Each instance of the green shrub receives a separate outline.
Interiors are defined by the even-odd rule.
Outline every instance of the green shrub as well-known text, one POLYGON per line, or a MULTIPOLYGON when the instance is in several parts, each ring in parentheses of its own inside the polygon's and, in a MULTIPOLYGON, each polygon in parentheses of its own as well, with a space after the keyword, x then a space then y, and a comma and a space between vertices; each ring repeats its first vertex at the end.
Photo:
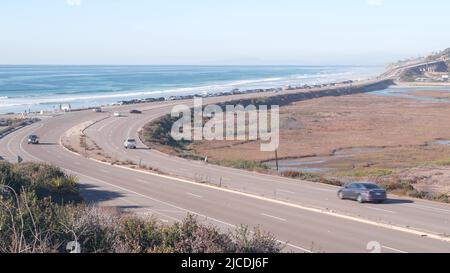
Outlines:
POLYGON ((121 221, 120 235, 120 239, 124 245, 125 245, 129 248, 128 252, 137 253, 144 253, 152 251, 163 243, 164 235, 162 231, 156 223, 156 220, 152 219, 146 221, 140 218, 134 217, 127 217, 121 221))
POLYGON ((268 166, 263 163, 258 161, 240 160, 223 160, 216 162, 212 162, 217 164, 220 165, 235 168, 249 170, 268 170, 269 168, 268 166))
POLYGON ((286 171, 281 173, 282 176, 285 177, 296 179, 313 182, 320 183, 337 186, 342 186, 343 184, 342 182, 334 179, 328 178, 327 178, 322 175, 311 173, 295 171, 286 171))
POLYGON ((358 170, 350 172, 343 174, 343 176, 353 177, 360 178, 374 177, 387 176, 394 174, 394 171, 386 169, 370 169, 366 170, 358 170))
POLYGON ((412 197, 414 198, 430 200, 442 202, 449 203, 449 198, 447 194, 434 195, 434 194, 427 192, 418 190, 414 187, 415 181, 403 180, 397 177, 393 177, 385 181, 382 181, 378 183, 381 187, 385 188, 388 192, 399 195, 412 197))
POLYGON ((167 145, 171 147, 181 149, 185 149, 187 145, 191 143, 191 141, 178 141, 172 138, 171 133, 172 127, 174 123, 177 119, 173 118, 169 115, 166 115, 162 117, 144 126, 144 127, 141 133, 141 137, 146 144, 152 144, 167 145))
POLYGON ((17 164, 12 164, 5 162, 0 162, 0 185, 5 185, 13 188, 15 192, 20 193, 23 191, 35 194, 39 199, 50 198, 53 202, 62 203, 81 202, 82 199, 80 195, 76 177, 67 175, 60 169, 56 167, 44 164, 33 163, 17 164))
POLYGON ((234 243, 233 248, 231 252, 238 253, 277 253, 281 251, 284 247, 281 243, 279 243, 273 235, 269 233, 263 233, 259 228, 255 228, 252 232, 247 226, 242 226, 233 234, 232 238, 234 243))
POLYGON ((448 160, 442 160, 436 161, 436 165, 446 167, 446 166, 450 166, 450 159, 446 159, 448 160))

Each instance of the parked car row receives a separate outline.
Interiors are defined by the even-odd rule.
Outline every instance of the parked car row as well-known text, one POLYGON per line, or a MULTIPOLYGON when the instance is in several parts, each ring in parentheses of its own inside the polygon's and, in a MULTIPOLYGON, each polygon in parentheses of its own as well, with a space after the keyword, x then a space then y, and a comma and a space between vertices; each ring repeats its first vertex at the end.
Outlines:
MULTIPOLYGON (((100 107, 96 107, 92 109, 93 112, 98 113, 102 113, 103 111, 104 110, 100 107)), ((129 111, 130 114, 142 114, 142 111, 140 110, 134 109, 129 111)), ((118 117, 120 117, 124 115, 120 112, 115 112, 114 111, 113 116, 118 117)))

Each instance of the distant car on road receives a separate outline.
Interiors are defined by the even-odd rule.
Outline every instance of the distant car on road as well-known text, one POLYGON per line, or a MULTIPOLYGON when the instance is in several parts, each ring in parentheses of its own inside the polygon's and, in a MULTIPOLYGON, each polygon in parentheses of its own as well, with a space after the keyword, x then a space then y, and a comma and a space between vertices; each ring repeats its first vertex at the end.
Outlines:
POLYGON ((120 112, 116 112, 112 115, 114 115, 114 117, 122 117, 122 114, 120 112))
POLYGON ((102 111, 103 110, 99 107, 96 108, 95 109, 94 107, 93 112, 97 113, 101 113, 102 111))
POLYGON ((137 143, 135 139, 130 139, 130 138, 125 140, 124 145, 125 149, 136 149, 137 145, 137 143))
POLYGON ((142 111, 138 110, 132 110, 131 109, 130 114, 142 114, 142 111))
POLYGON ((355 200, 361 203, 367 202, 382 203, 387 200, 387 195, 386 190, 373 183, 365 182, 367 183, 360 183, 354 182, 356 183, 350 183, 346 185, 338 191, 338 196, 341 200, 348 199, 355 200))
POLYGON ((39 140, 38 136, 34 135, 30 135, 28 138, 28 144, 39 144, 39 140))

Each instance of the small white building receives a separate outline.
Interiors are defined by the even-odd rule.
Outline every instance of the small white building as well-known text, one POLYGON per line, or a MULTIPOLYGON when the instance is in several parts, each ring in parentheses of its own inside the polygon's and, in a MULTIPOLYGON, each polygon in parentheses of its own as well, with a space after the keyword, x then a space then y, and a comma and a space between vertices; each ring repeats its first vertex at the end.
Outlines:
POLYGON ((71 110, 71 105, 69 104, 65 104, 67 105, 61 105, 61 110, 65 112, 70 112, 71 110))

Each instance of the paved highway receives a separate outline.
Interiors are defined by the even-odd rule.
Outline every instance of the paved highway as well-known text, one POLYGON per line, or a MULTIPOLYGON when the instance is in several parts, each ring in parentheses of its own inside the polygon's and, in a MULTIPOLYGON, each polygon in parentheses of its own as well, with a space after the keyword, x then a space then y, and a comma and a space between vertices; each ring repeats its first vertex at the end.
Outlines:
POLYGON ((85 133, 101 147, 103 152, 123 161, 127 160, 156 168, 165 173, 188 178, 195 181, 200 179, 217 186, 221 184, 226 188, 305 205, 326 210, 331 210, 348 215, 352 215, 379 222, 413 228, 423 231, 450 235, 450 206, 431 202, 395 197, 391 197, 390 201, 381 205, 356 205, 351 201, 338 201, 336 197, 337 187, 295 180, 238 170, 169 156, 154 150, 148 150, 139 140, 138 133, 139 129, 150 120, 170 110, 170 107, 144 111, 143 115, 132 115, 122 118, 107 118, 89 128, 85 133), (139 143, 137 150, 124 150, 122 141, 128 137, 135 138, 139 143), (102 141, 106 135, 109 141, 102 141))
MULTIPOLYGON (((121 146, 125 137, 137 137, 137 131, 147 122, 170 111, 174 102, 107 108, 108 113, 97 114, 90 111, 73 112, 47 119, 9 135, 0 141, 0 155, 13 162, 19 155, 27 161, 41 161, 56 165, 80 177, 84 195, 90 200, 104 206, 115 206, 153 215, 163 222, 179 221, 189 213, 197 215, 200 219, 225 229, 233 228, 242 224, 253 226, 261 225, 264 229, 274 233, 280 240, 289 244, 287 249, 298 252, 368 252, 366 247, 369 242, 375 241, 381 244, 383 252, 450 252, 450 244, 445 234, 449 234, 450 206, 431 202, 393 197, 391 201, 384 205, 359 204, 336 199, 336 187, 231 169, 172 157, 147 149, 140 142, 138 150, 125 151, 121 146), (60 146, 60 138, 67 130, 87 121, 99 121, 85 131, 105 152, 122 160, 140 161, 144 164, 159 168, 173 176, 164 176, 131 170, 94 161, 77 155, 60 146), (127 111, 135 108, 143 110, 143 114, 117 118, 109 117, 113 111, 127 111), (26 137, 32 133, 39 134, 43 143, 35 146, 26 144, 26 137), (213 186, 222 179, 222 188, 190 182, 200 177, 207 178, 213 186)), ((225 98, 213 98, 208 101, 213 102, 225 98)))

